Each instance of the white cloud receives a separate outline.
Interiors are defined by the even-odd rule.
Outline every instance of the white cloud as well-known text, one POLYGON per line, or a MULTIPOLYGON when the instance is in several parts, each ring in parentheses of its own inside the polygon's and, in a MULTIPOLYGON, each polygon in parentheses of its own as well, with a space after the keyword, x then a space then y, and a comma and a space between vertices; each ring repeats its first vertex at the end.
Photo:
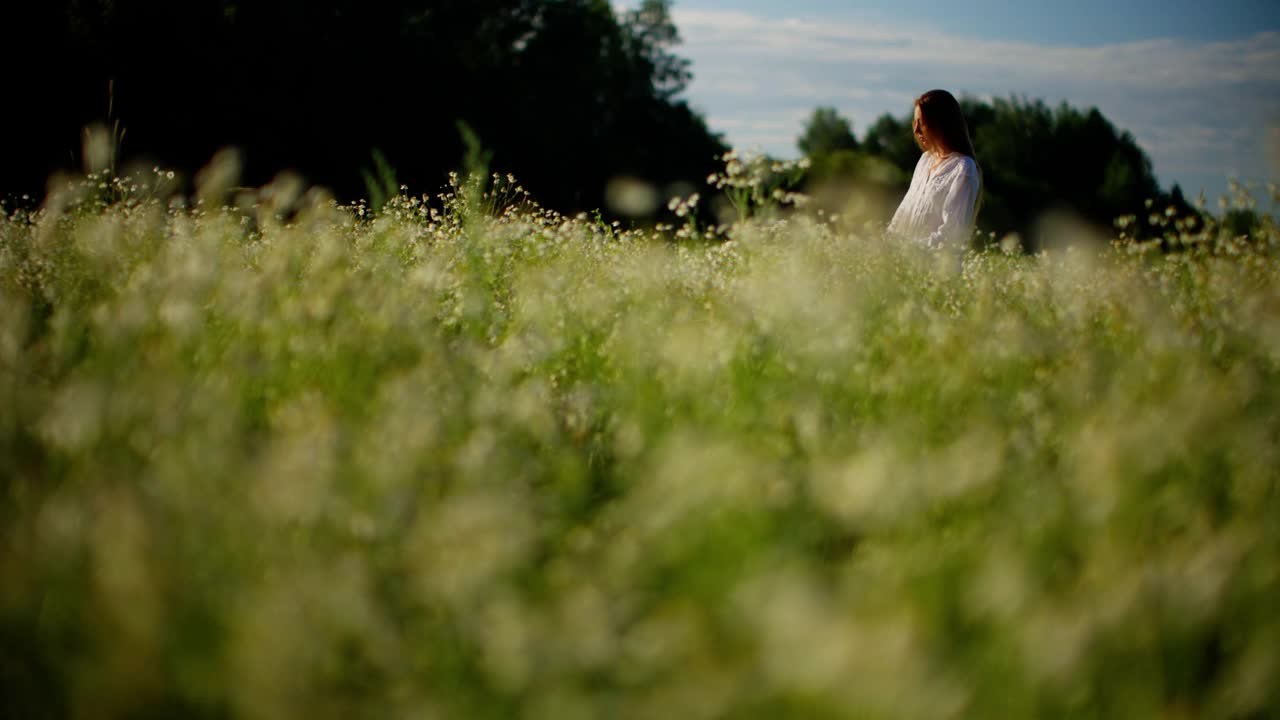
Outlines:
POLYGON ((1226 186, 1226 176, 1261 177, 1268 173, 1262 149, 1267 130, 1280 121, 1280 32, 1261 32, 1247 38, 1217 42, 1159 39, 1085 47, 1044 45, 963 37, 927 27, 902 27, 871 23, 826 22, 819 19, 769 19, 742 12, 675 8, 674 18, 686 43, 678 51, 693 61, 694 80, 687 94, 692 103, 707 112, 711 126, 740 146, 760 146, 771 153, 792 154, 805 117, 817 105, 835 105, 861 129, 885 112, 905 115, 914 96, 934 86, 985 98, 1016 94, 1084 108, 1095 106, 1120 127, 1131 131, 1152 157, 1157 174, 1166 185, 1179 181, 1192 192, 1204 185, 1211 195, 1226 186))
POLYGON ((1053 46, 952 36, 932 29, 847 24, 794 19, 778 21, 738 12, 675 9, 673 16, 690 52, 710 51, 718 57, 752 61, 797 60, 818 63, 933 67, 1004 76, 1011 74, 1042 79, 1077 81, 1087 77, 1115 86, 1150 87, 1154 82, 1172 89, 1247 82, 1274 83, 1275 68, 1280 67, 1280 32, 1264 32, 1243 40, 1208 43, 1163 39, 1088 47, 1053 46))
POLYGON ((784 147, 793 144, 799 129, 809 114, 809 109, 767 109, 745 114, 711 115, 707 118, 710 126, 717 131, 725 133, 739 148, 774 152, 770 148, 784 147))

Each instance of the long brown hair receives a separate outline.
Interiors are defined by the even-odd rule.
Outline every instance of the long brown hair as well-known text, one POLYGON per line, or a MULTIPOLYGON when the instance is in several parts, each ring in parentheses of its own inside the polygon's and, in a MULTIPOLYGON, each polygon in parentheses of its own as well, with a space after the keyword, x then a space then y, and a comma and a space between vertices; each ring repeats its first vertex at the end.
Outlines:
MULTIPOLYGON (((913 104, 920 109, 921 120, 931 135, 938 139, 948 150, 966 155, 972 159, 977 167, 979 186, 973 217, 976 224, 977 213, 981 210, 984 191, 984 181, 981 167, 978 163, 971 138, 959 103, 951 93, 942 89, 935 89, 924 93, 913 104)), ((917 144, 922 151, 927 151, 920 136, 916 135, 917 144)))
MULTIPOLYGON (((931 134, 950 150, 964 154, 977 160, 966 122, 958 102, 950 92, 939 88, 926 92, 916 99, 914 105, 920 109, 921 119, 931 134)), ((928 150, 922 144, 920 150, 928 150)), ((916 141, 920 145, 920 137, 916 141)))

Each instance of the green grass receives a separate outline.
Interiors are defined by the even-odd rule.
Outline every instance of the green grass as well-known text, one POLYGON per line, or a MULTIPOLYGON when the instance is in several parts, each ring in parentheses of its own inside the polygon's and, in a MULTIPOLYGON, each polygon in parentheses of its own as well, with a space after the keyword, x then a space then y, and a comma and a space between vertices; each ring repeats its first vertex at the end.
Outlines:
POLYGON ((1280 413, 1280 236, 1269 218, 1253 239, 1181 232, 1177 254, 1074 248, 1028 257, 975 254, 960 272, 849 222, 761 211, 712 241, 614 227, 537 210, 516 190, 483 197, 463 186, 436 201, 395 196, 378 213, 335 205, 288 182, 220 204, 226 187, 202 187, 203 204, 185 208, 162 191, 97 178, 35 212, 9 211, 0 223, 0 712, 5 717, 620 718, 1268 717, 1280 712, 1280 413))

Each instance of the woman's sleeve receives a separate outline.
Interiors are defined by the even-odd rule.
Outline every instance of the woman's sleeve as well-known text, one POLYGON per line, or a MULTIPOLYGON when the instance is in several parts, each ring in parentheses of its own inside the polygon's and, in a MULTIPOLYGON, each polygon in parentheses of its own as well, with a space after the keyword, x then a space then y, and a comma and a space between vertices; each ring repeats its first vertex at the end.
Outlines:
POLYGON ((906 200, 906 196, 904 196, 887 227, 887 231, 891 233, 901 233, 903 229, 899 226, 900 218, 905 214, 906 200))
POLYGON ((973 215, 979 190, 979 180, 976 172, 963 172, 958 174, 949 187, 943 206, 941 225, 926 238, 927 247, 936 248, 955 242, 966 240, 974 219, 973 215))

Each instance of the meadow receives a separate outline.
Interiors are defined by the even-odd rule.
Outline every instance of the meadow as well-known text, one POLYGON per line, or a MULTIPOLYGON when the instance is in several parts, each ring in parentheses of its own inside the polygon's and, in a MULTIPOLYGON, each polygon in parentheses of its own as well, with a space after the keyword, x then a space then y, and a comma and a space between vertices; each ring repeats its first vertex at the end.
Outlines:
POLYGON ((438 196, 395 195, 383 207, 345 206, 285 175, 264 189, 235 189, 235 164, 223 158, 204 171, 194 196, 176 195, 165 172, 127 181, 100 172, 0 218, 0 709, 3 717, 418 718, 1264 718, 1280 713, 1280 235, 1270 214, 1249 237, 1152 211, 1120 222, 1112 239, 1063 222, 1059 241, 1034 256, 988 249, 956 268, 884 238, 860 220, 781 206, 802 198, 765 194, 740 165, 712 181, 737 193, 740 216, 708 231, 678 202, 679 226, 640 229, 538 209, 510 178, 471 173, 438 196), (1134 223, 1160 228, 1169 248, 1123 241, 1134 223))

